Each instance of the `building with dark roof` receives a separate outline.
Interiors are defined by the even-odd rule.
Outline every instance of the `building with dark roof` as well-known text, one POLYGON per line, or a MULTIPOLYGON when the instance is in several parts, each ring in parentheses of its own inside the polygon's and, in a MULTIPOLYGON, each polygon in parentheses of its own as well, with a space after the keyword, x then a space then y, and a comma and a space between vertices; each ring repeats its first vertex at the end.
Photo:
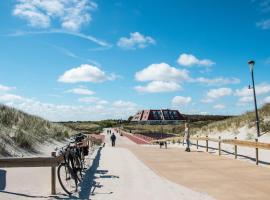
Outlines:
POLYGON ((177 110, 164 109, 156 110, 151 109, 149 110, 143 110, 136 113, 133 117, 131 121, 134 122, 142 123, 157 124, 171 124, 180 122, 185 120, 184 116, 177 110))

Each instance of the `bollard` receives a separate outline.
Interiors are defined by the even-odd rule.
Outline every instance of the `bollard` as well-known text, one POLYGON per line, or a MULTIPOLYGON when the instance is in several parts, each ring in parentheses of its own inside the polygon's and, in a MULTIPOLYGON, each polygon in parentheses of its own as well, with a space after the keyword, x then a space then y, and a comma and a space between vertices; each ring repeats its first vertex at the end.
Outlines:
POLYGON ((218 148, 219 152, 219 157, 221 154, 221 136, 219 136, 218 148))
MULTIPOLYGON (((259 161, 258 155, 259 157, 258 152, 258 148, 256 146, 255 150, 256 156, 256 165, 258 165, 259 161)), ((258 139, 255 139, 256 144, 258 141, 258 139)))
POLYGON ((196 145, 197 150, 198 148, 198 136, 197 134, 196 145))
POLYGON ((208 152, 208 136, 206 136, 206 152, 208 152))
MULTIPOLYGON (((234 149, 235 159, 237 159, 237 145, 234 145, 234 149)), ((237 140, 237 137, 233 138, 236 140, 237 140)))
MULTIPOLYGON (((53 166, 51 168, 51 194, 54 195, 56 194, 56 168, 57 167, 53 166)), ((56 157, 56 152, 52 152, 51 155, 52 157, 56 157)))

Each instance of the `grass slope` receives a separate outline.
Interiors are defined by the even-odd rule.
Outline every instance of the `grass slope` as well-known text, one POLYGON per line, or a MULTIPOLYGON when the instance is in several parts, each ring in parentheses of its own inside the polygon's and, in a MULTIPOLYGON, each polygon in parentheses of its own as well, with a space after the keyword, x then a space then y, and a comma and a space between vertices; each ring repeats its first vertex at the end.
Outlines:
POLYGON ((10 155, 9 151, 7 147, 9 146, 21 148, 30 151, 34 149, 36 144, 45 142, 51 139, 61 140, 69 136, 73 131, 67 127, 59 124, 50 122, 39 117, 27 114, 21 111, 8 107, 4 105, 0 105, 0 153, 2 156, 6 156, 10 155))
MULTIPOLYGON (((210 123, 201 127, 198 129, 194 130, 195 132, 198 131, 206 133, 216 132, 220 132, 228 130, 236 131, 238 129, 244 126, 248 126, 248 128, 256 127, 255 126, 255 113, 253 112, 248 112, 239 116, 232 117, 227 119, 216 122, 210 123)), ((266 133, 270 131, 270 104, 268 103, 263 106, 258 110, 260 122, 260 130, 262 133, 266 133)))

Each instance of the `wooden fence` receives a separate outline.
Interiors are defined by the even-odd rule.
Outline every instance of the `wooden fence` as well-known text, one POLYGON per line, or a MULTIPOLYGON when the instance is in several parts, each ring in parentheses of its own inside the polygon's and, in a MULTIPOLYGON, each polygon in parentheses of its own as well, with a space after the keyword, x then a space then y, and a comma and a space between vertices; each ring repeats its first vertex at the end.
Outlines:
MULTIPOLYGON (((13 157, 1 158, 0 161, 0 168, 4 168, 31 167, 51 167, 51 194, 54 195, 56 194, 56 168, 63 160, 63 156, 56 156, 56 152, 52 152, 50 157, 27 157, 23 158, 13 157)), ((96 138, 90 137, 89 136, 81 143, 84 145, 92 145, 93 142, 95 142, 96 138)))
MULTIPOLYGON (((259 163, 259 149, 270 150, 270 143, 268 143, 258 142, 258 138, 253 141, 238 140, 236 136, 234 139, 221 139, 221 137, 217 138, 209 138, 208 136, 202 137, 197 136, 195 137, 191 137, 190 140, 192 141, 196 141, 196 148, 198 149, 199 146, 198 141, 205 141, 205 148, 207 153, 209 149, 209 141, 218 143, 217 144, 218 154, 220 157, 222 150, 222 144, 229 144, 234 146, 234 156, 236 160, 238 155, 237 150, 238 146, 253 148, 255 149, 255 153, 256 165, 260 164, 259 163)), ((182 143, 180 142, 184 140, 184 137, 173 137, 164 139, 157 140, 153 140, 152 143, 167 142, 177 142, 182 143)))

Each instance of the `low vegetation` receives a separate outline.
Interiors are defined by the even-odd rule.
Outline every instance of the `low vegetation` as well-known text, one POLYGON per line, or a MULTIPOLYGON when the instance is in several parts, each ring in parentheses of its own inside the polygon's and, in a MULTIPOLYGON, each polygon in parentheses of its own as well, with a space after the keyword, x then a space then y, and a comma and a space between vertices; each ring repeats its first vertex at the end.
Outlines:
POLYGON ((18 110, 0 104, 0 155, 7 155, 8 151, 7 146, 14 146, 22 148, 28 150, 33 150, 37 143, 42 143, 51 139, 61 140, 69 136, 73 131, 66 127, 57 123, 53 123, 36 116, 30 115, 18 110))
POLYGON ((99 121, 79 121, 75 122, 71 121, 67 122, 61 122, 61 124, 76 131, 80 131, 89 134, 98 134, 102 132, 103 128, 112 127, 113 127, 120 123, 119 122, 118 120, 103 120, 99 121))
MULTIPOLYGON (((240 127, 247 126, 250 128, 255 127, 255 113, 253 112, 248 112, 242 115, 233 117, 223 120, 207 124, 201 127, 194 130, 194 132, 198 132, 199 131, 205 133, 220 132, 228 130, 237 132, 240 127)), ((266 133, 270 131, 270 104, 268 103, 263 106, 258 110, 260 121, 260 129, 262 133, 266 133)))
MULTIPOLYGON (((190 125, 191 134, 199 134, 197 133, 205 134, 209 134, 217 132, 229 131, 237 135, 239 132, 239 128, 246 126, 249 128, 255 128, 255 116, 254 112, 248 112, 238 116, 227 116, 205 115, 184 115, 186 119, 190 125)), ((142 134, 147 135, 154 133, 158 134, 164 133, 168 133, 182 136, 184 133, 184 122, 177 125, 154 125, 130 123, 125 123, 121 126, 127 131, 134 133, 138 133, 142 134)), ((259 110, 260 124, 260 129, 262 133, 270 132, 270 103, 263 105, 259 110)), ((250 134, 246 137, 252 138, 255 136, 250 134)))

